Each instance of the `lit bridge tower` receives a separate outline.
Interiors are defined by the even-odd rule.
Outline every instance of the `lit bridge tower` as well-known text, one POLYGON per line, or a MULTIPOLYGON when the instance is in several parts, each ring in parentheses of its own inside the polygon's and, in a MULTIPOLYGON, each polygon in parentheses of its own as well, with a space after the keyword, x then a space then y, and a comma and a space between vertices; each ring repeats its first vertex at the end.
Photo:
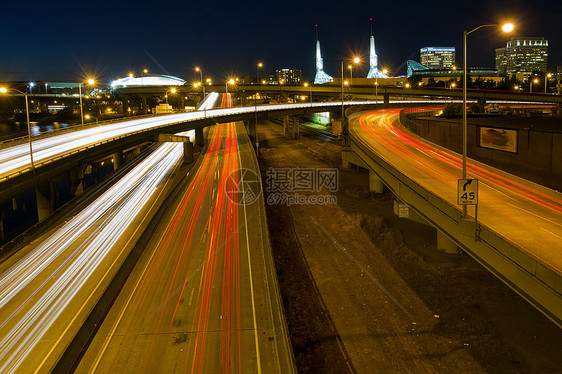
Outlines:
POLYGON ((333 78, 329 75, 323 71, 323 60, 321 56, 320 43, 318 39, 318 35, 317 24, 316 27, 316 75, 314 80, 314 84, 322 84, 329 83, 333 78))
POLYGON ((375 43, 373 34, 372 29, 372 17, 371 20, 371 25, 370 48, 370 69, 368 73, 367 78, 388 78, 388 76, 378 69, 378 57, 375 50, 375 43))

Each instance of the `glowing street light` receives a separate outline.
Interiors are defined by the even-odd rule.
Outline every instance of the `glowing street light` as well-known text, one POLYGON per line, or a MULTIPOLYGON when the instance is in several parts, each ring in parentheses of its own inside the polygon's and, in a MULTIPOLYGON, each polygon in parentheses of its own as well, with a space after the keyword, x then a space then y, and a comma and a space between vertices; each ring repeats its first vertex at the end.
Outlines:
POLYGON ((309 83, 305 82, 304 85, 304 87, 309 87, 310 103, 312 107, 312 101, 313 103, 312 96, 312 87, 309 83))
POLYGON ((259 85, 260 79, 260 70, 263 66, 263 63, 262 62, 258 62, 256 69, 257 71, 257 81, 259 85))
MULTIPOLYGON (((499 24, 485 24, 477 27, 469 31, 465 30, 463 34, 463 160, 462 179, 467 179, 467 110, 466 108, 467 102, 467 36, 473 32, 481 28, 488 27, 497 27, 499 24)), ((514 27, 513 23, 507 23, 502 26, 502 31, 508 33, 513 31, 514 27)), ((466 219, 467 213, 467 206, 463 204, 463 212, 462 217, 466 219)))
POLYGON ((170 93, 175 94, 176 92, 176 88, 171 88, 171 90, 166 92, 165 96, 166 98, 166 104, 168 104, 168 93, 170 93))
MULTIPOLYGON (((80 82, 78 83, 79 87, 79 91, 80 107, 81 121, 81 125, 84 126, 84 119, 83 108, 82 93, 81 89, 83 82, 80 82)), ((94 85, 95 83, 95 81, 91 78, 89 78, 86 82, 90 85, 94 85)), ((129 75, 132 76, 132 74, 129 75)))
MULTIPOLYGON (((35 170, 32 152, 32 143, 30 127, 29 109, 28 100, 28 96, 27 92, 23 92, 19 90, 15 89, 10 89, 24 95, 26 107, 27 125, 28 136, 29 142, 30 158, 33 175, 35 178, 35 170)), ((5 95, 8 91, 8 89, 4 87, 0 87, 0 93, 5 95)))
POLYGON ((229 85, 233 85, 235 84, 235 80, 231 78, 231 79, 228 80, 225 85, 225 93, 228 94, 228 85, 231 84, 229 85))
MULTIPOLYGON (((204 100, 206 95, 205 91, 205 87, 203 83, 203 72, 201 67, 197 66, 195 67, 195 71, 200 73, 200 80, 202 87, 202 92, 203 96, 202 97, 202 101, 204 100)), ((205 111, 205 115, 206 117, 206 113, 205 111)))
MULTIPOLYGON (((342 106, 342 120, 345 116, 344 101, 344 63, 348 62, 352 62, 356 64, 360 62, 360 59, 357 57, 355 57, 351 60, 342 60, 341 63, 341 86, 342 106)), ((345 85, 347 85, 348 84, 346 80, 345 85)))
POLYGON ((537 84, 539 82, 537 78, 533 79, 535 80, 530 81, 530 93, 532 93, 533 83, 537 84))

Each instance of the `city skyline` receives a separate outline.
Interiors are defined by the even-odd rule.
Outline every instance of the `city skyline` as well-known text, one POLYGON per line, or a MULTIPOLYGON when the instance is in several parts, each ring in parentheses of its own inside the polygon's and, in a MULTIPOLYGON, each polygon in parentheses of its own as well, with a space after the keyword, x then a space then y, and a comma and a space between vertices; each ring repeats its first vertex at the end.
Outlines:
MULTIPOLYGON (((363 63, 357 69, 357 76, 366 76, 369 69, 369 18, 373 17, 373 29, 380 66, 389 69, 391 75, 406 74, 406 60, 419 58, 419 49, 428 45, 449 45, 457 48, 457 65, 462 57, 462 30, 482 24, 511 20, 517 25, 513 36, 539 36, 552 41, 548 68, 553 69, 562 62, 559 44, 560 28, 554 20, 562 5, 538 0, 532 4, 501 0, 491 4, 476 0, 466 11, 459 5, 443 2, 432 4, 431 9, 426 5, 411 1, 402 2, 399 10, 391 4, 375 4, 364 1, 354 1, 343 7, 337 2, 307 2, 294 9, 287 9, 271 4, 243 3, 229 4, 220 2, 195 8, 184 4, 172 4, 164 9, 150 2, 123 1, 106 6, 87 7, 66 1, 46 5, 32 0, 25 9, 12 3, 6 5, 8 18, 0 27, 9 37, 2 42, 2 49, 7 52, 0 61, 0 80, 76 80, 79 75, 95 75, 105 82, 124 76, 131 71, 139 75, 145 67, 150 73, 175 75, 188 79, 195 78, 194 66, 201 65, 205 74, 219 80, 231 75, 254 75, 257 61, 264 62, 261 74, 274 74, 276 70, 284 68, 303 70, 303 80, 312 81, 315 71, 315 35, 314 24, 318 25, 325 71, 337 78, 341 59, 360 54, 363 63)), ((473 34, 469 43, 469 66, 494 67, 495 48, 505 45, 507 37, 491 29, 473 34)))

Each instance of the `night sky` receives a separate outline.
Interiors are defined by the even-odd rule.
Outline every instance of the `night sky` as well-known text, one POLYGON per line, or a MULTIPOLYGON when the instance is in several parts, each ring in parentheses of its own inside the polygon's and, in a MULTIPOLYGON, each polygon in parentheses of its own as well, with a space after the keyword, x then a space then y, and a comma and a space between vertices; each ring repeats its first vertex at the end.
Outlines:
MULTIPOLYGON (((419 48, 429 46, 455 46, 457 50, 457 65, 462 63, 462 31, 486 23, 500 23, 508 19, 517 25, 513 36, 543 36, 549 40, 549 65, 551 70, 562 64, 561 46, 562 42, 562 1, 483 0, 463 1, 445 0, 355 1, 205 1, 157 2, 118 0, 112 2, 96 1, 33 1, 2 3, 0 70, 0 81, 17 80, 74 81, 91 74, 103 83, 147 67, 151 73, 168 73, 190 80, 195 77, 193 66, 201 65, 205 74, 222 83, 228 75, 256 75, 256 61, 264 61, 260 75, 273 74, 276 69, 285 68, 301 69, 305 80, 312 80, 314 76, 315 33, 313 25, 318 24, 325 69, 332 76, 339 76, 340 60, 355 54, 363 55, 364 61, 362 72, 354 72, 354 76, 366 75, 368 68, 369 17, 373 18, 373 29, 380 66, 388 68, 392 75, 405 74, 407 59, 419 60, 419 48)), ((495 48, 504 46, 508 37, 489 27, 469 36, 469 66, 494 67, 495 48)))

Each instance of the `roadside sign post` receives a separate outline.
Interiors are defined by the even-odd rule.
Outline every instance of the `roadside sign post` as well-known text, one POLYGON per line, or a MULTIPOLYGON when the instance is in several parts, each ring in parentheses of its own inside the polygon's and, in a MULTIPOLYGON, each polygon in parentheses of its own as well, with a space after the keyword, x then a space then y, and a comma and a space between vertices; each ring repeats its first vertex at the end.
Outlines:
POLYGON ((476 242, 479 238, 479 233, 477 217, 478 207, 478 179, 458 179, 457 198, 457 204, 465 206, 468 205, 475 205, 475 230, 474 237, 476 242))

